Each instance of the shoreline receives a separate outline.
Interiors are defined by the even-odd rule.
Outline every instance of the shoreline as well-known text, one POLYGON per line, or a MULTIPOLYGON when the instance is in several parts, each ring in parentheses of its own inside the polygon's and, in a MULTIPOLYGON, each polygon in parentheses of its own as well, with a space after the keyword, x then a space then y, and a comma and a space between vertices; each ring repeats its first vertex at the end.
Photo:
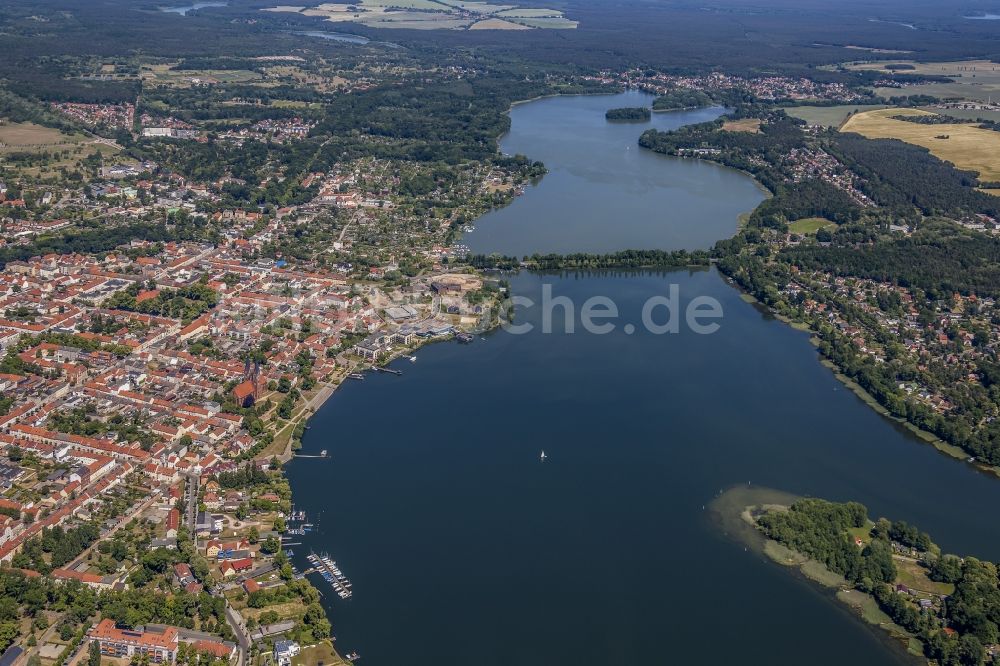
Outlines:
POLYGON ((739 292, 742 300, 764 310, 775 319, 797 331, 809 334, 809 341, 817 350, 820 365, 831 371, 836 379, 854 394, 871 409, 897 426, 904 429, 922 444, 930 445, 940 453, 970 466, 981 472, 1000 478, 1000 466, 992 466, 977 461, 969 462, 970 454, 957 446, 945 441, 930 431, 925 430, 903 418, 895 416, 864 388, 844 373, 838 365, 818 351, 819 342, 815 332, 808 324, 790 318, 775 311, 727 277, 727 282, 739 292))
MULTIPOLYGON (((343 384, 347 376, 350 372, 354 372, 364 364, 358 363, 347 365, 343 374, 335 383, 325 382, 317 393, 307 400, 301 412, 292 419, 286 427, 291 429, 295 427, 298 423, 303 422, 308 425, 313 416, 319 412, 330 398, 335 394, 337 389, 343 384)), ((740 529, 739 524, 723 521, 724 525, 728 524, 735 534, 743 534, 741 541, 751 547, 750 544, 755 543, 759 544, 759 552, 766 555, 776 563, 785 564, 773 556, 774 553, 780 553, 780 551, 775 550, 774 546, 770 546, 770 553, 765 550, 766 542, 771 540, 765 539, 761 533, 750 522, 746 522, 742 517, 742 514, 752 503, 743 505, 738 513, 737 519, 749 532, 740 529), (755 536, 759 541, 754 541, 755 536)), ((597 95, 606 96, 612 96, 623 93, 622 90, 607 92, 571 93, 554 93, 536 96, 528 99, 516 100, 509 105, 507 112, 508 114, 517 106, 531 102, 538 101, 549 98, 562 97, 572 97, 593 96, 597 95)), ((379 365, 387 365, 397 360, 402 356, 411 354, 415 352, 426 345, 438 342, 451 341, 450 337, 449 338, 435 339, 422 340, 414 347, 400 349, 389 356, 379 365)), ((854 386, 848 383, 849 379, 833 368, 838 379, 852 390, 870 406, 876 407, 882 407, 865 390, 855 384, 854 386)), ((839 595, 834 598, 841 604, 844 609, 849 611, 854 616, 868 623, 857 606, 850 604, 850 597, 842 600, 839 595)), ((765 195, 765 200, 774 194, 765 187, 751 174, 745 171, 724 165, 718 165, 738 171, 749 177, 754 184, 765 195)), ((798 330, 805 331, 812 331, 808 327, 803 324, 793 321, 780 315, 769 308, 766 310, 778 319, 798 330)), ((285 449, 279 458, 283 466, 293 459, 296 451, 292 446, 293 441, 290 437, 285 449)), ((746 223, 747 219, 760 204, 759 204, 751 210, 740 214, 737 218, 737 223, 733 233, 730 237, 735 236, 746 223)), ((734 282, 730 282, 731 286, 735 287, 745 301, 757 304, 759 307, 766 308, 765 306, 734 282)), ((803 576, 815 582, 822 582, 812 577, 823 578, 820 572, 811 567, 807 571, 797 566, 796 570, 800 572, 803 576), (809 576, 811 572, 814 576, 809 576)), ((794 496, 778 491, 774 491, 767 489, 762 489, 774 494, 770 496, 776 500, 772 503, 778 504, 779 501, 786 502, 794 496)), ((731 499, 734 497, 733 492, 746 489, 736 488, 724 493, 711 503, 713 512, 717 512, 717 503, 724 498, 731 499)), ((496 137, 497 147, 497 151, 502 154, 500 147, 500 143, 505 136, 511 131, 507 130, 496 137)), ((899 645, 898 639, 892 639, 885 631, 878 631, 879 634, 899 645)), ((917 431, 916 427, 904 421, 900 421, 893 417, 893 421, 910 427, 917 431)), ((686 267, 688 269, 696 268, 698 269, 711 268, 712 262, 707 266, 699 265, 686 267)), ((632 268, 637 271, 643 271, 656 270, 656 267, 648 267, 632 268)), ((333 625, 334 620, 332 611, 325 609, 327 617, 333 625)), ((484 332, 495 330, 498 324, 494 321, 491 321, 491 325, 484 332)), ((963 456, 956 455, 935 445, 936 448, 957 458, 961 458, 963 456)), ((662 270, 685 270, 685 267, 681 267, 673 266, 662 270)), ((585 269, 561 269, 561 270, 578 272, 585 269)), ((672 111, 683 111, 683 109, 662 110, 661 112, 672 111)), ((992 472, 1000 477, 1000 470, 992 472)), ((826 358, 821 358, 821 363, 828 362, 826 358)), ((601 270, 617 270, 611 267, 601 270)), ((513 197, 506 205, 510 205, 514 199, 513 197)), ((489 271, 475 271, 479 274, 489 271)), ((935 444, 932 441, 924 440, 928 443, 935 444)), ((815 335, 809 335, 812 341, 815 335)), ((781 545, 776 542, 771 542, 779 546, 781 545)), ((891 416, 887 412, 883 415, 891 416)), ((679 157, 663 155, 666 157, 679 157)), ((725 275, 720 272, 721 277, 725 275)), ((294 497, 294 487, 292 493, 294 497)), ((336 647, 334 644, 334 649, 336 652, 336 647)), ((695 157, 694 159, 703 159, 695 157)))
POLYGON ((914 664, 926 665, 930 663, 921 651, 917 652, 916 638, 909 632, 895 623, 881 610, 873 597, 849 585, 845 579, 822 564, 765 536, 756 526, 754 515, 756 511, 771 509, 781 510, 802 497, 782 491, 764 487, 737 486, 720 493, 708 506, 713 520, 726 537, 765 557, 771 563, 791 572, 805 583, 822 589, 826 598, 874 633, 882 641, 897 651, 900 657, 914 664))
MULTIPOLYGON (((1000 466, 987 465, 976 460, 970 462, 971 455, 959 447, 943 440, 935 434, 923 429, 903 418, 894 416, 866 390, 842 372, 841 368, 825 356, 820 353, 820 364, 832 371, 837 379, 877 413, 904 428, 923 443, 929 444, 941 453, 970 465, 980 471, 1000 478, 1000 466)), ((730 285, 738 291, 743 300, 766 310, 771 316, 796 330, 810 333, 810 343, 818 347, 815 333, 809 325, 781 314, 760 301, 736 282, 724 275, 730 285)), ((720 165, 743 173, 750 178, 765 195, 766 199, 773 197, 773 193, 748 172, 724 165, 720 165)), ((737 233, 746 225, 755 209, 738 215, 737 233)), ((691 159, 719 164, 713 160, 696 157, 669 156, 684 159, 691 159)))

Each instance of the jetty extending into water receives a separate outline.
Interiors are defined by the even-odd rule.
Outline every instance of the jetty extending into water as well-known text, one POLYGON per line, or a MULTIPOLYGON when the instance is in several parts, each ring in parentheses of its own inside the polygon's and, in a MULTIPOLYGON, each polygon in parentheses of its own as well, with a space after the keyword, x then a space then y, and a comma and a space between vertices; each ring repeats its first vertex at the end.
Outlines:
POLYGON ((319 454, 304 454, 296 453, 292 455, 297 458, 326 458, 330 457, 327 450, 323 449, 319 454))
POLYGON ((348 599, 353 596, 352 585, 348 578, 343 574, 334 561, 331 560, 328 555, 324 554, 320 556, 310 553, 307 558, 314 568, 314 571, 322 575, 324 579, 331 584, 335 591, 341 599, 348 599))

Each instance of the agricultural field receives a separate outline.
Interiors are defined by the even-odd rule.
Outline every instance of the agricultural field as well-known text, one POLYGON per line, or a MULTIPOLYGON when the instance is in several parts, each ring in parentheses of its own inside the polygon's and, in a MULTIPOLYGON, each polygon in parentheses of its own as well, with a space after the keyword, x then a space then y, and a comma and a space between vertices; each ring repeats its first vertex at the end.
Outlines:
POLYGON ((498 12, 494 16, 506 18, 561 18, 561 12, 555 10, 532 8, 521 8, 519 9, 510 9, 498 12))
POLYGON ((549 18, 524 18, 512 19, 523 25, 540 29, 575 29, 579 22, 560 17, 551 17, 549 18))
POLYGON ((915 85, 902 88, 876 88, 875 93, 884 97, 923 94, 945 99, 962 99, 978 101, 984 101, 1000 99, 1000 65, 986 60, 946 62, 920 63, 913 61, 900 60, 872 63, 856 63, 848 65, 848 69, 876 71, 890 73, 886 66, 893 64, 911 67, 913 69, 895 70, 900 73, 945 76, 952 78, 952 82, 938 82, 915 85))
POLYGON ((448 7, 486 15, 491 15, 503 11, 508 11, 516 8, 516 5, 504 5, 490 4, 485 2, 457 0, 439 0, 439 3, 448 7))
POLYGON ((888 60, 875 62, 854 63, 846 66, 850 69, 857 71, 877 71, 889 74, 893 73, 914 74, 952 77, 963 83, 1000 83, 1000 64, 986 60, 976 60, 945 62, 931 62, 925 63, 909 60, 888 60), (894 64, 908 69, 897 70, 887 69, 894 64))
POLYGON ((840 127, 848 118, 851 114, 861 112, 886 108, 886 105, 838 105, 834 106, 799 106, 786 108, 785 112, 790 116, 804 120, 807 124, 828 127, 840 127))
POLYGON ((354 22, 370 27, 404 29, 453 29, 498 30, 551 29, 576 28, 577 22, 566 19, 559 10, 540 8, 522 8, 509 4, 493 4, 485 2, 468 0, 362 0, 354 4, 325 3, 315 7, 283 5, 263 9, 262 11, 299 13, 303 15, 321 18, 331 22, 354 22))
POLYGON ((951 162, 959 168, 978 172, 983 181, 1000 181, 1000 132, 980 128, 971 124, 922 124, 892 119, 898 115, 934 115, 929 112, 916 109, 906 109, 888 108, 854 115, 841 127, 841 131, 858 133, 869 138, 894 138, 927 148, 933 154, 941 159, 951 162))
POLYGON ((966 109, 927 107, 919 107, 923 110, 960 119, 977 120, 1000 121, 1000 110, 980 109, 966 109))
POLYGON ((468 27, 471 30, 483 30, 488 29, 511 30, 527 30, 532 29, 527 26, 497 18, 490 18, 475 23, 468 27))
POLYGON ((72 148, 88 139, 83 134, 64 134, 58 130, 30 123, 10 123, 0 120, 0 153, 7 152, 26 152, 46 150, 72 148))
POLYGON ((57 130, 29 123, 10 123, 0 120, 0 168, 14 169, 23 176, 38 177, 53 173, 62 168, 69 169, 76 169, 84 159, 96 153, 106 157, 119 153, 119 148, 104 142, 98 143, 83 134, 63 134, 57 130))

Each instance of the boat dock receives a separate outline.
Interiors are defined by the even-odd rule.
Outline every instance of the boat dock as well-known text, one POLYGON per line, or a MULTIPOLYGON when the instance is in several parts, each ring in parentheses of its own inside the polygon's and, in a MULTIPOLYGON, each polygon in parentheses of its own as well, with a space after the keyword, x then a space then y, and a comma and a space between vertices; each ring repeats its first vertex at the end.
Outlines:
POLYGON ((313 570, 323 576, 323 578, 329 582, 341 599, 348 599, 353 595, 351 582, 347 578, 330 558, 326 555, 318 556, 310 552, 307 558, 314 568, 313 570))
POLYGON ((376 372, 380 372, 387 373, 399 376, 403 374, 401 371, 390 368, 377 366, 373 366, 373 368, 376 372))

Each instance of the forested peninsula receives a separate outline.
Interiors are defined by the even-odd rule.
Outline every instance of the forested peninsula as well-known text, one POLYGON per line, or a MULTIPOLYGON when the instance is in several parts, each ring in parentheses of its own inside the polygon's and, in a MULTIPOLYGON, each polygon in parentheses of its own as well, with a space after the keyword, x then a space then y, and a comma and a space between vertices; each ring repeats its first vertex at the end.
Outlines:
POLYGON ((735 489, 723 494, 717 502, 734 506, 754 502, 739 508, 743 519, 765 538, 763 551, 777 563, 798 567, 811 579, 836 590, 838 600, 851 606, 868 622, 879 625, 908 647, 909 651, 945 666, 977 666, 984 663, 1000 640, 1000 583, 995 562, 943 553, 928 534, 903 521, 871 520, 865 506, 856 502, 837 503, 815 498, 798 499, 788 504, 766 504, 767 489, 735 489))

